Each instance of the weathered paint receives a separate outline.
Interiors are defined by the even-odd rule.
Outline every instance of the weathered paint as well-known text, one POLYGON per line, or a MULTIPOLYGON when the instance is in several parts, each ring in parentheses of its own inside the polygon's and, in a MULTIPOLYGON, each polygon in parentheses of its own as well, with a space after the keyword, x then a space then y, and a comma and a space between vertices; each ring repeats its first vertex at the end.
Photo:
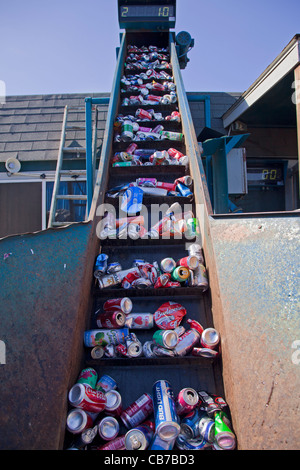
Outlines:
POLYGON ((300 295, 299 270, 300 262, 300 245, 299 240, 300 230, 299 217, 266 217, 240 218, 211 220, 211 232, 222 307, 218 310, 214 310, 214 321, 222 336, 223 375, 227 399, 230 403, 234 424, 238 437, 240 449, 300 449, 299 427, 300 413, 299 409, 300 385, 300 355, 295 348, 300 349, 300 323, 299 319, 300 295))
POLYGON ((6 344, 6 363, 0 366, 0 400, 3 405, 0 412, 1 430, 0 449, 59 449, 62 443, 67 402, 66 395, 70 380, 74 380, 82 355, 81 332, 85 324, 84 305, 88 303, 90 289, 91 261, 87 252, 92 223, 73 225, 63 229, 54 230, 50 229, 40 233, 9 237, 0 241, 0 340, 6 344))

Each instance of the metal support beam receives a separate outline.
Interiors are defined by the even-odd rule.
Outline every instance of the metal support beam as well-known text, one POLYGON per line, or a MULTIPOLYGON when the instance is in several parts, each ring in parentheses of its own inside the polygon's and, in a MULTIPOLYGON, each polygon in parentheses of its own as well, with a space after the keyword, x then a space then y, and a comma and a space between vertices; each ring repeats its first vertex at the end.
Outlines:
POLYGON ((295 84, 295 101, 296 109, 297 129, 298 151, 298 162, 299 182, 299 196, 300 194, 300 65, 299 65, 295 68, 294 72, 295 84))
POLYGON ((90 209, 93 195, 93 185, 92 162, 92 98, 89 97, 85 99, 85 104, 86 126, 86 173, 87 179, 86 183, 87 193, 87 215, 90 209))

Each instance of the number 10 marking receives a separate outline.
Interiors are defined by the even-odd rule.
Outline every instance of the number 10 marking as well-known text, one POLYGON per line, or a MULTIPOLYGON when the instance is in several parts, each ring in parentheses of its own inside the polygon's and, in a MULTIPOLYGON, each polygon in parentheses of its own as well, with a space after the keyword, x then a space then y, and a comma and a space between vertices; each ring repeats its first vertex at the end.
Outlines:
POLYGON ((159 10, 158 16, 168 17, 169 15, 169 7, 160 7, 159 10))

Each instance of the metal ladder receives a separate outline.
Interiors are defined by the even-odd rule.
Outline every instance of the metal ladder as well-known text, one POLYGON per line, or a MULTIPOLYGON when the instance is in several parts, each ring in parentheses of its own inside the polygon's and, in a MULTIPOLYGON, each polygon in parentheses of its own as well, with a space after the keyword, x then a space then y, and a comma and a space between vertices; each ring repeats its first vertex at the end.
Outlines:
MULTIPOLYGON (((82 154, 86 155, 86 148, 82 147, 65 147, 66 135, 67 131, 86 130, 86 126, 75 126, 77 125, 69 126, 67 125, 69 110, 82 110, 86 108, 82 107, 71 107, 66 104, 64 111, 62 126, 61 136, 58 155, 55 178, 48 221, 48 228, 67 225, 75 221, 55 221, 57 206, 57 201, 60 200, 78 201, 80 200, 87 201, 87 194, 82 195, 72 194, 63 195, 59 194, 60 185, 62 176, 70 175, 70 170, 62 170, 65 154, 76 153, 78 157, 82 154)), ((96 108, 93 132, 93 155, 96 156, 97 134, 98 111, 96 106, 96 108)), ((95 159, 94 157, 93 173, 95 172, 95 159)), ((86 209, 85 219, 87 219, 88 214, 86 209)), ((88 171, 83 171, 86 176, 88 171)), ((83 174, 82 169, 79 173, 83 174)))

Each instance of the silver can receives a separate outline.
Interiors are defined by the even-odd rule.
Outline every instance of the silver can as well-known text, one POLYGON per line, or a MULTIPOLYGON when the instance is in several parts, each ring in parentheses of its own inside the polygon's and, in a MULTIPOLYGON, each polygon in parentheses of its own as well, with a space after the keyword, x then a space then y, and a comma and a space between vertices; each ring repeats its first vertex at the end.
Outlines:
POLYGON ((111 416, 107 416, 100 421, 98 425, 98 432, 100 436, 102 439, 107 441, 112 440, 117 437, 117 436, 119 432, 119 424, 116 418, 115 418, 111 416))
POLYGON ((154 343, 158 346, 162 346, 163 348, 172 349, 177 345, 178 341, 178 337, 177 333, 173 330, 158 330, 153 334, 153 339, 154 343))
POLYGON ((138 357, 142 355, 143 352, 142 343, 139 341, 134 333, 130 333, 129 337, 126 339, 127 355, 132 358, 138 357))
POLYGON ((110 390, 105 394, 107 400, 105 408, 106 415, 107 414, 111 416, 119 416, 122 412, 122 398, 120 393, 116 390, 110 390))
POLYGON ((200 264, 204 265, 204 258, 202 249, 200 245, 201 244, 194 243, 190 245, 188 249, 189 255, 193 255, 197 257, 198 259, 200 264))
POLYGON ((154 351, 155 345, 156 344, 152 341, 146 341, 143 346, 143 353, 145 357, 156 357, 156 355, 154 351))
POLYGON ((204 265, 200 264, 199 265, 193 272, 193 286, 200 287, 201 287, 203 292, 205 292, 208 288, 208 278, 206 269, 204 265))
POLYGON ((85 410, 77 408, 71 410, 68 414, 66 423, 68 431, 74 434, 78 434, 82 432, 86 429, 91 427, 93 423, 92 417, 85 410))
POLYGON ((201 345, 205 348, 211 349, 215 349, 216 348, 218 344, 220 339, 219 334, 214 328, 207 328, 202 332, 201 339, 201 345))
POLYGON ((172 258, 168 257, 170 258, 166 258, 161 261, 160 266, 163 272, 171 273, 175 268, 176 266, 176 261, 172 258))
POLYGON ((104 355, 104 348, 100 346, 95 346, 91 351, 91 355, 92 359, 99 359, 103 357, 104 355))
POLYGON ((192 348, 198 343, 199 343, 201 335, 198 331, 194 329, 191 329, 187 331, 181 336, 180 336, 177 344, 174 349, 175 354, 178 356, 183 356, 189 353, 192 348))

